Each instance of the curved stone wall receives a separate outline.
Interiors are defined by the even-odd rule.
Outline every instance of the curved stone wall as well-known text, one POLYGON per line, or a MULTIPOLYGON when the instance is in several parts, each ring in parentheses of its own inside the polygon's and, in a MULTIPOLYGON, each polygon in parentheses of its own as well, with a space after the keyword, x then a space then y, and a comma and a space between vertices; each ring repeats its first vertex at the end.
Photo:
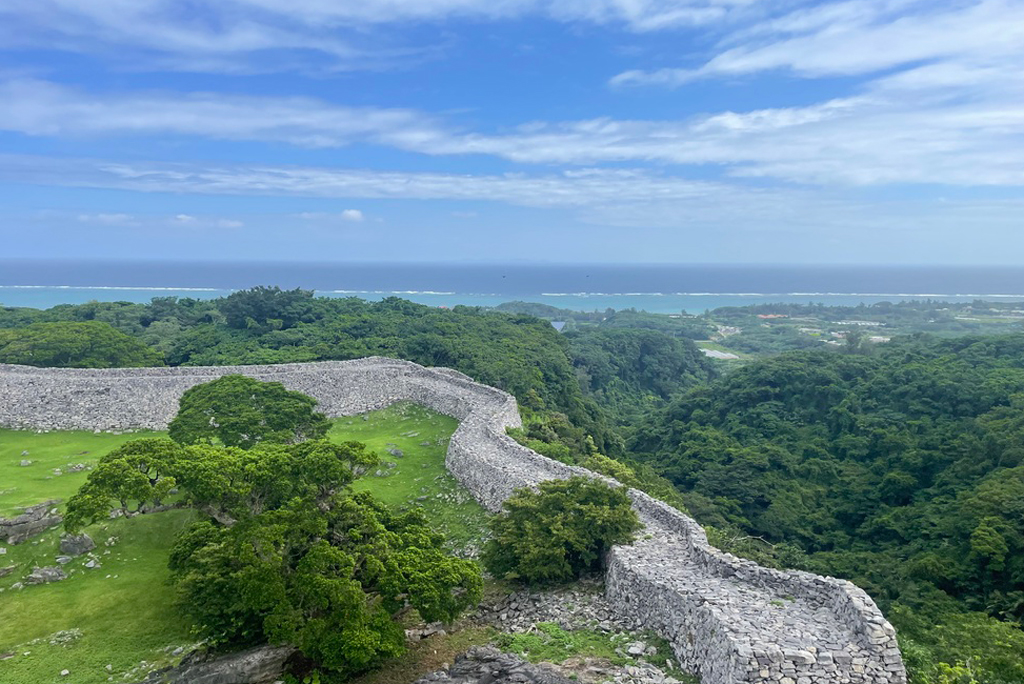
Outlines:
MULTIPOLYGON (((906 675, 893 630, 870 598, 850 582, 800 572, 771 570, 710 547, 703 529, 691 518, 635 489, 629 493, 646 529, 635 544, 613 548, 608 558, 607 592, 612 604, 670 640, 683 667, 700 675, 703 683, 776 682, 783 684, 845 684, 849 682, 906 684, 906 675)), ((489 510, 496 510, 515 488, 574 475, 601 477, 589 471, 556 462, 520 445, 505 434, 506 428, 521 425, 515 398, 450 369, 428 369, 409 362, 382 358, 349 361, 263 366, 79 370, 0 365, 0 426, 43 430, 78 429, 115 431, 136 428, 163 429, 174 416, 180 395, 189 387, 232 372, 275 381, 319 399, 320 410, 331 416, 350 415, 384 407, 408 399, 460 420, 445 457, 448 468, 489 510)))

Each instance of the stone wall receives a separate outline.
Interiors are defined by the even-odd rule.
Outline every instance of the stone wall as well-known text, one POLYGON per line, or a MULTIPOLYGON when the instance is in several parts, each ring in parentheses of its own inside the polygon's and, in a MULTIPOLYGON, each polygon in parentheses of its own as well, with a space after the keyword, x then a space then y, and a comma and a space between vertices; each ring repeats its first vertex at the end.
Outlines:
MULTIPOLYGON (((613 606, 669 639, 682 666, 700 675, 704 684, 777 681, 783 684, 906 683, 906 676, 892 628, 865 592, 846 581, 799 572, 770 570, 710 547, 703 529, 689 517, 641 492, 630 489, 630 495, 646 529, 634 544, 614 548, 608 558, 607 593, 613 606)), ((460 420, 447 451, 446 466, 487 509, 496 510, 515 488, 574 475, 600 477, 590 471, 561 464, 520 445, 505 434, 506 428, 521 425, 516 400, 505 392, 476 383, 463 374, 447 369, 427 369, 406 361, 370 357, 356 361, 260 366, 91 370, 47 369, 0 365, 0 426, 47 430, 65 429, 122 430, 137 428, 163 429, 174 416, 180 395, 191 386, 233 372, 276 381, 317 398, 321 410, 331 416, 350 415, 384 407, 408 399, 460 420)))

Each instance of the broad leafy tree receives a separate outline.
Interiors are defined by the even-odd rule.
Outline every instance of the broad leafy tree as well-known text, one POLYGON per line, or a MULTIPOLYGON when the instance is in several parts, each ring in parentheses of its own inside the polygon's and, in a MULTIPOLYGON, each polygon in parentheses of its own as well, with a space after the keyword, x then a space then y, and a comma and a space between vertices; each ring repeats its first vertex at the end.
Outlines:
POLYGON ((185 392, 180 401, 178 414, 169 426, 169 435, 174 441, 184 444, 203 443, 248 448, 264 442, 275 443, 296 443, 308 439, 319 439, 325 436, 330 426, 328 419, 322 414, 315 411, 316 400, 299 392, 287 390, 281 383, 261 381, 241 375, 229 375, 191 388, 185 392))
POLYGON ((419 511, 398 515, 366 493, 353 494, 350 484, 378 461, 360 442, 337 444, 322 439, 298 440, 308 435, 326 433, 327 419, 313 411, 314 400, 275 383, 263 383, 239 376, 228 376, 189 391, 170 433, 180 440, 150 439, 130 441, 101 459, 77 494, 68 501, 65 528, 74 533, 115 513, 128 517, 171 508, 193 508, 201 517, 177 537, 169 562, 182 610, 195 620, 197 629, 212 646, 241 647, 268 642, 294 645, 313 666, 344 675, 360 672, 402 652, 405 634, 397 619, 403 611, 415 609, 425 621, 450 621, 478 601, 483 590, 477 563, 448 556, 443 550, 444 537, 436 533, 419 511))
POLYGON ((112 509, 131 516, 171 507, 189 507, 202 517, 177 537, 169 562, 183 611, 195 620, 199 632, 214 646, 241 647, 267 642, 294 645, 317 667, 346 674, 362 671, 403 651, 404 633, 397 619, 402 612, 413 608, 427 621, 451 621, 479 600, 483 586, 478 564, 446 555, 442 535, 435 533, 420 512, 397 514, 365 493, 353 494, 348 485, 377 459, 362 444, 312 441, 292 445, 262 444, 248 450, 210 445, 183 446, 168 440, 140 440, 128 443, 102 459, 79 492, 69 501, 65 527, 73 532, 107 517, 112 509))

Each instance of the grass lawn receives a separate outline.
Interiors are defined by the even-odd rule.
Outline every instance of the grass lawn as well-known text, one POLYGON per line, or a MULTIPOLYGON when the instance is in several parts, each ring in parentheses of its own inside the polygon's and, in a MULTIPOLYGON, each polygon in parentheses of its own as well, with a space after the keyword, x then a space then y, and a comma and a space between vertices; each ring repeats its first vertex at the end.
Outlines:
MULTIPOLYGON (((62 582, 11 591, 10 586, 25 576, 34 565, 53 565, 58 551, 59 529, 17 546, 6 546, 7 553, 0 556, 0 568, 16 564, 17 570, 0 582, 0 684, 92 684, 142 680, 145 668, 139 665, 166 662, 175 648, 193 643, 188 626, 174 606, 174 591, 167 583, 167 557, 174 536, 192 519, 192 512, 174 511, 129 519, 106 521, 86 530, 97 543, 96 556, 102 567, 86 569, 87 555, 64 566, 71 576, 62 582), (53 635, 74 630, 60 640, 53 635)), ((392 505, 421 507, 440 529, 450 533, 455 548, 477 543, 484 528, 485 513, 444 469, 444 455, 456 421, 411 404, 400 404, 385 410, 335 421, 330 437, 338 441, 363 441, 383 458, 377 474, 370 472, 356 484, 392 505), (388 449, 400 449, 401 456, 389 454, 388 449)), ((0 516, 8 517, 23 507, 52 498, 67 500, 87 478, 87 472, 54 476, 54 469, 78 463, 89 464, 127 440, 161 433, 113 435, 74 431, 39 434, 29 431, 0 430, 0 516), (34 461, 31 466, 19 466, 21 459, 34 461)))
POLYGON ((92 465, 101 456, 130 440, 159 433, 141 432, 118 435, 77 431, 41 433, 0 429, 0 517, 9 517, 18 513, 22 508, 50 499, 68 499, 85 482, 88 472, 67 473, 69 466, 79 464, 92 465), (27 466, 19 465, 23 460, 33 462, 27 466), (59 468, 63 474, 57 476, 54 470, 59 468))
POLYGON ((381 464, 355 483, 354 489, 369 491, 384 502, 402 509, 409 507, 421 508, 440 531, 447 535, 453 549, 458 550, 478 546, 486 528, 486 512, 445 469, 444 461, 449 439, 457 426, 457 421, 414 404, 401 403, 384 410, 337 420, 330 434, 331 439, 340 441, 351 440, 365 443, 381 456, 381 464))

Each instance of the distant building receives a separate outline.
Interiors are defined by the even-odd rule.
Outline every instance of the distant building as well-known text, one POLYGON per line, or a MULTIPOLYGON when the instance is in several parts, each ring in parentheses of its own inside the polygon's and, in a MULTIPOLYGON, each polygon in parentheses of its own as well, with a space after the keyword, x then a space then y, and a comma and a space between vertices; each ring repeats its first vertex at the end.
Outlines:
POLYGON ((783 314, 759 314, 756 316, 760 319, 778 319, 787 318, 790 316, 783 314))

